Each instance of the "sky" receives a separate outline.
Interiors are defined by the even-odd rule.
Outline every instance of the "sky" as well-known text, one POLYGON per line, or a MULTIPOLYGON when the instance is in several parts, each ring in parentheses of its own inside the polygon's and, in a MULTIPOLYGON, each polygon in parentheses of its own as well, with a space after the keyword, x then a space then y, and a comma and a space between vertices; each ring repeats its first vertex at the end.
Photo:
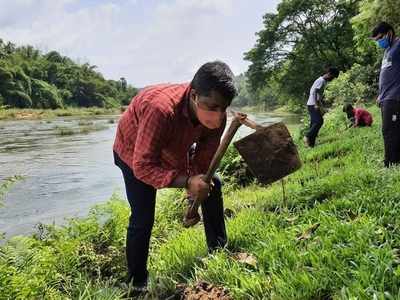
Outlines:
POLYGON ((124 76, 129 83, 136 87, 141 87, 152 84, 169 82, 173 83, 190 81, 197 69, 205 62, 217 59, 225 61, 236 75, 246 71, 249 62, 243 60, 243 54, 254 46, 257 36, 254 34, 262 29, 262 16, 268 12, 275 12, 279 0, 11 0, 0 0, 0 38, 21 45, 33 45, 45 52, 56 50, 80 63, 88 62, 97 66, 99 71, 108 79, 118 79, 124 76))

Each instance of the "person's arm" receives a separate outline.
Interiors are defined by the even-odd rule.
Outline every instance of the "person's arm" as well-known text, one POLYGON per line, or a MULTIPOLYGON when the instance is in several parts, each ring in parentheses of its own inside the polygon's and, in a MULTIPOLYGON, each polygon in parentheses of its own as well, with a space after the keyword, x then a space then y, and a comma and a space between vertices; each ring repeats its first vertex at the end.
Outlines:
POLYGON ((315 96, 316 108, 322 108, 323 106, 322 98, 323 100, 323 93, 322 95, 321 89, 316 89, 315 92, 315 96))
POLYGON ((189 176, 185 175, 179 175, 174 179, 173 180, 168 187, 177 188, 187 188, 188 186, 188 184, 189 176))
POLYGON ((347 124, 349 125, 346 125, 346 130, 352 128, 354 125, 354 117, 349 117, 349 116, 347 117, 350 123, 347 124))
POLYGON ((139 123, 133 158, 133 170, 136 178, 152 186, 157 189, 167 187, 172 183, 179 174, 178 170, 169 170, 162 167, 160 158, 162 149, 170 139, 168 138, 171 134, 171 129, 169 116, 159 108, 153 106, 148 103, 144 103, 139 123))
POLYGON ((179 175, 175 178, 169 186, 169 187, 182 188, 186 188, 188 192, 189 195, 195 198, 205 199, 203 198, 207 197, 207 195, 209 192, 210 188, 209 184, 204 181, 204 176, 203 174, 199 174, 193 176, 179 175))
POLYGON ((160 154, 162 149, 170 139, 171 134, 170 129, 171 128, 169 116, 156 107, 149 106, 144 109, 139 126, 133 160, 133 167, 135 176, 140 180, 158 189, 166 187, 185 188, 195 197, 205 197, 209 191, 209 185, 203 179, 203 175, 199 174, 189 177, 185 175, 179 174, 178 170, 167 170, 161 166, 160 154))
POLYGON ((316 105, 314 106, 318 109, 322 109, 323 107, 323 103, 324 85, 325 84, 324 81, 321 80, 317 82, 317 85, 314 90, 314 97, 316 105))
POLYGON ((353 127, 358 127, 360 120, 362 117, 362 111, 358 109, 356 109, 356 111, 354 115, 354 123, 353 127))

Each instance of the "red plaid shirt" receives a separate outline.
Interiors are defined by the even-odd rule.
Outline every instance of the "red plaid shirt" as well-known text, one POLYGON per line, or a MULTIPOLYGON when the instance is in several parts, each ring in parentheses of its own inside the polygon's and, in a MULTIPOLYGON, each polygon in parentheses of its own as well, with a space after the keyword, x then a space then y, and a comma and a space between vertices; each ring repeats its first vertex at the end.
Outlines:
POLYGON ((122 116, 119 122, 113 149, 126 164, 131 167, 136 178, 156 188, 168 187, 175 178, 180 175, 205 173, 212 158, 218 146, 225 126, 225 122, 220 128, 213 130, 208 129, 200 124, 194 125, 189 116, 189 98, 190 84, 164 84, 147 87, 134 97, 129 106, 122 116), (196 148, 194 156, 189 167, 188 158, 188 150, 196 142, 196 148))
POLYGON ((372 115, 367 111, 363 109, 359 108, 354 108, 356 109, 353 109, 354 116, 357 123, 358 124, 362 122, 367 126, 371 126, 371 125, 373 121, 372 115))

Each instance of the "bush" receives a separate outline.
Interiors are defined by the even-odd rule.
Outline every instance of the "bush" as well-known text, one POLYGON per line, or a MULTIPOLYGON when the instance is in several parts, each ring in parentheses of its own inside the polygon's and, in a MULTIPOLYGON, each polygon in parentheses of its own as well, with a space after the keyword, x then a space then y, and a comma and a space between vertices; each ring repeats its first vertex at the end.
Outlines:
POLYGON ((229 185, 239 187, 243 187, 248 185, 253 182, 254 182, 255 178, 249 169, 247 165, 240 155, 231 143, 224 155, 219 167, 219 172, 221 175, 224 182, 229 185))
POLYGON ((28 108, 32 107, 32 100, 30 96, 21 91, 17 90, 8 90, 5 94, 5 104, 10 106, 13 107, 24 108, 28 108))
POLYGON ((341 73, 339 77, 328 85, 325 93, 326 101, 331 104, 335 104, 341 106, 346 103, 364 102, 375 97, 378 89, 377 84, 377 69, 370 65, 368 66, 362 66, 358 64, 354 64, 352 68, 345 73, 341 73))
POLYGON ((41 108, 46 109, 50 108, 52 109, 61 108, 63 105, 62 99, 56 87, 51 85, 44 81, 36 79, 32 79, 32 96, 33 104, 35 108, 41 108))

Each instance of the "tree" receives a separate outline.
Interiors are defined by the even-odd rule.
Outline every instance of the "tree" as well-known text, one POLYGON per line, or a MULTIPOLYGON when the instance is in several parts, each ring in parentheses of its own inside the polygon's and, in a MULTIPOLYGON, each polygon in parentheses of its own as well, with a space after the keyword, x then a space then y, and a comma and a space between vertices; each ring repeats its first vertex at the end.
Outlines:
POLYGON ((0 39, 0 104, 15 107, 54 108, 66 106, 85 106, 116 107, 126 104, 138 92, 135 88, 127 84, 126 78, 121 77, 119 81, 105 79, 101 73, 96 71, 97 67, 88 63, 80 64, 76 63, 71 59, 62 55, 58 51, 53 51, 43 54, 37 49, 29 45, 18 47, 10 41, 6 43, 0 39))
POLYGON ((355 38, 357 50, 361 53, 365 61, 365 64, 372 64, 376 62, 376 60, 380 60, 381 55, 375 44, 369 38, 373 29, 379 22, 384 21, 388 22, 394 27, 396 32, 400 32, 400 11, 398 8, 399 4, 399 0, 364 0, 359 3, 359 14, 355 16, 352 20, 353 27, 355 32, 355 38))
POLYGON ((126 91, 127 87, 127 82, 125 78, 123 77, 121 77, 120 80, 120 86, 122 91, 126 91))
POLYGON ((264 29, 257 33, 258 38, 255 47, 245 54, 245 59, 251 62, 247 74, 250 88, 259 100, 261 91, 268 85, 276 90, 271 93, 279 96, 278 102, 293 101, 302 104, 314 79, 323 73, 325 68, 330 65, 334 65, 343 70, 348 70, 357 59, 357 52, 353 45, 353 30, 350 21, 358 12, 358 0, 284 0, 278 5, 277 14, 265 14, 264 19, 264 29), (278 79, 273 85, 267 82, 278 79))
POLYGON ((52 109, 59 108, 63 106, 61 97, 56 87, 44 81, 36 79, 32 79, 32 97, 33 107, 38 108, 48 109, 52 109))

